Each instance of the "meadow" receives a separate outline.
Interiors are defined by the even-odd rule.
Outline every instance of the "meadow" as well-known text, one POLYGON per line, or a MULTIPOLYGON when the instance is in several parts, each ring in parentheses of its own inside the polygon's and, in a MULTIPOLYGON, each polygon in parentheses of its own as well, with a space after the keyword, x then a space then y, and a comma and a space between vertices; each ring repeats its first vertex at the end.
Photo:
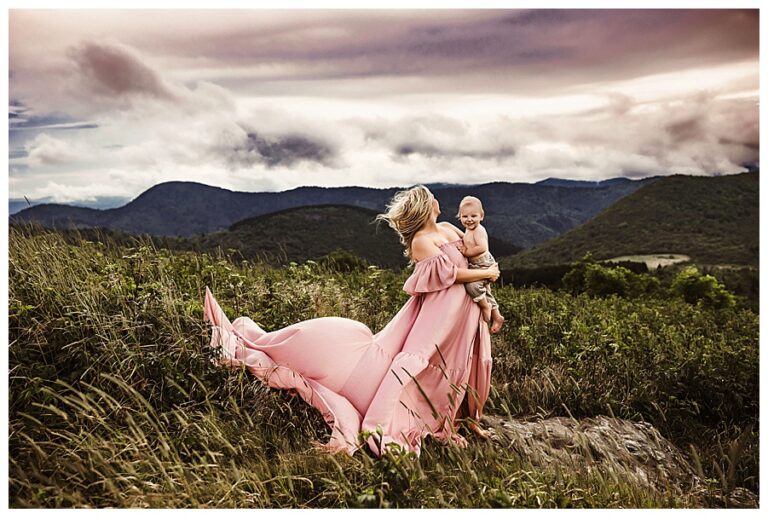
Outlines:
POLYGON ((267 388, 243 371, 217 367, 202 309, 204 286, 209 286, 230 318, 247 314, 269 331, 312 317, 337 315, 360 320, 377 332, 408 298, 401 287, 408 274, 360 264, 310 261, 281 268, 237 259, 233 251, 208 254, 160 249, 147 239, 120 245, 106 236, 73 239, 37 228, 11 227, 9 238, 9 497, 10 507, 296 507, 731 507, 728 497, 738 486, 759 493, 758 315, 744 303, 719 308, 687 301, 668 290, 629 297, 615 294, 602 297, 543 288, 499 288, 495 294, 507 319, 503 332, 493 337, 493 386, 486 413, 511 417, 592 416, 605 415, 649 422, 686 454, 709 492, 701 498, 671 487, 652 490, 581 467, 540 466, 494 443, 471 439, 466 449, 427 440, 420 458, 390 452, 380 460, 361 450, 353 456, 324 454, 312 446, 329 435, 320 415, 297 397, 267 388))

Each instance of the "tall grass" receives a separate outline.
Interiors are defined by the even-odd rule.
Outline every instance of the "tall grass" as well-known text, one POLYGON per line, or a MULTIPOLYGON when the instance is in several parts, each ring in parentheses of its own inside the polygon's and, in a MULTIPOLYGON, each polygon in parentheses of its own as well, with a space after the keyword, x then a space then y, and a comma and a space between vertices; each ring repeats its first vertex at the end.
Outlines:
POLYGON ((712 311, 675 300, 592 299, 543 290, 497 290, 497 297, 508 320, 504 333, 494 337, 494 389, 488 412, 516 415, 572 415, 576 418, 604 414, 649 421, 687 452, 714 492, 703 502, 671 487, 654 490, 578 466, 546 467, 490 443, 472 441, 466 450, 427 440, 420 458, 390 452, 379 460, 359 451, 355 456, 323 454, 312 447, 312 441, 324 441, 329 433, 319 413, 294 396, 268 389, 242 371, 229 371, 214 365, 202 314, 203 289, 208 284, 229 316, 249 315, 267 330, 323 315, 343 315, 380 330, 408 297, 400 290, 406 274, 371 268, 345 273, 312 262, 280 269, 215 256, 157 250, 150 241, 137 241, 133 247, 119 246, 108 239, 74 240, 38 229, 12 228, 9 237, 9 448, 10 502, 13 507, 640 507, 727 506, 729 492, 739 486, 758 491, 757 356, 757 315, 745 310, 712 311))

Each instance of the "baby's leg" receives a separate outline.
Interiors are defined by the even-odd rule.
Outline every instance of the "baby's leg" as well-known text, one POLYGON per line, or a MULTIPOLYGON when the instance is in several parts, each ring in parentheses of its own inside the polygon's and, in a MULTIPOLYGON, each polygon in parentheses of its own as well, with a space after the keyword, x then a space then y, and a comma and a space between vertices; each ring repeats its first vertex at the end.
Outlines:
POLYGON ((491 306, 486 297, 487 290, 484 281, 476 281, 476 282, 465 283, 465 291, 472 297, 473 301, 477 302, 483 312, 483 317, 486 322, 490 320, 491 316, 491 306))
POLYGON ((491 333, 497 333, 502 328, 505 318, 500 314, 499 310, 499 306, 494 297, 489 286, 488 288, 487 286, 486 297, 492 308, 490 315, 490 319, 492 320, 491 327, 490 329, 491 333))
POLYGON ((492 307, 487 297, 483 296, 480 300, 476 300, 482 311, 483 319, 487 322, 491 320, 492 314, 492 307))

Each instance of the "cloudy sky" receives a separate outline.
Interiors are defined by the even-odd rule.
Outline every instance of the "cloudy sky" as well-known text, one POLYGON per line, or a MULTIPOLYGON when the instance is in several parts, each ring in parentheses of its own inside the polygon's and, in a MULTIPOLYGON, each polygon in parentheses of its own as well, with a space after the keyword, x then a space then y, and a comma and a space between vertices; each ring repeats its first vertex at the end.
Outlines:
POLYGON ((242 191, 278 191, 302 185, 403 186, 421 182, 479 183, 491 181, 532 182, 549 177, 595 180, 623 176, 733 174, 758 160, 758 10, 368 10, 284 11, 266 10, 68 11, 16 9, 9 12, 9 197, 85 203, 135 196, 160 181, 190 180, 242 191))

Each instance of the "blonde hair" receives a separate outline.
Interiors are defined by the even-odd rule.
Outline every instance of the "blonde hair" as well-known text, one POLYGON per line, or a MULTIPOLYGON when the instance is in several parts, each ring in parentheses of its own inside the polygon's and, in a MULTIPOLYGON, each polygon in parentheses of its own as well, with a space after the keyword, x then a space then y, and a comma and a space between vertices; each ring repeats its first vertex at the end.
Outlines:
POLYGON ((423 185, 419 185, 410 189, 396 193, 388 205, 385 213, 377 215, 376 221, 386 221, 389 226, 397 232, 401 243, 405 248, 404 255, 410 258, 411 252, 411 244, 415 233, 423 227, 429 220, 432 213, 433 203, 433 197, 430 191, 423 185))
POLYGON ((471 196, 465 196, 461 201, 459 205, 459 209, 456 215, 457 218, 460 218, 461 214, 461 209, 463 205, 470 203, 475 203, 479 205, 481 215, 484 217, 484 211, 482 203, 477 197, 471 196))

